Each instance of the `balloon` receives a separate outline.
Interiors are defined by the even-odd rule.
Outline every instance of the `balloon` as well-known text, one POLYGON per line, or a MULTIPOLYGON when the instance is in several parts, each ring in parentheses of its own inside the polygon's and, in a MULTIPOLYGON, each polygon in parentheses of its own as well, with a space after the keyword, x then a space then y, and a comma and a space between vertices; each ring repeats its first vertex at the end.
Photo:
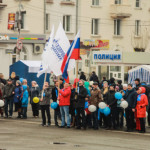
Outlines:
POLYGON ((21 78, 19 79, 22 84, 24 79, 22 78, 21 78))
POLYGON ((77 112, 75 108, 75 115, 77 115, 77 112))
POLYGON ((122 94, 120 92, 116 92, 115 94, 115 98, 119 100, 122 99, 122 94))
POLYGON ((34 97, 33 100, 34 103, 39 103, 39 98, 38 97, 34 97))
POLYGON ((104 113, 104 109, 99 108, 100 113, 104 113))
POLYGON ((100 102, 99 104, 99 108, 102 109, 103 109, 107 106, 106 105, 104 102, 100 102))
POLYGON ((148 117, 148 112, 146 110, 146 117, 148 117))
POLYGON ((45 97, 45 93, 43 93, 43 97, 45 97))
POLYGON ((59 100, 57 100, 57 104, 59 105, 59 100))
POLYGON ((85 110, 85 116, 87 116, 87 112, 85 110))
POLYGON ((126 114, 124 112, 124 118, 126 118, 126 114))
POLYGON ((128 107, 128 102, 124 100, 124 101, 121 102, 120 106, 125 109, 128 107))
POLYGON ((52 104, 51 102, 51 107, 52 109, 56 109, 58 107, 58 103, 57 102, 53 102, 52 104))
POLYGON ((4 101, 2 100, 0 100, 0 107, 3 107, 4 105, 4 101))
POLYGON ((104 115, 107 116, 109 115, 111 111, 109 107, 105 107, 104 111, 104 115))
POLYGON ((85 109, 88 108, 88 102, 85 102, 85 109))
POLYGON ((96 106, 92 105, 91 104, 88 108, 89 111, 91 112, 95 112, 96 110, 96 106))

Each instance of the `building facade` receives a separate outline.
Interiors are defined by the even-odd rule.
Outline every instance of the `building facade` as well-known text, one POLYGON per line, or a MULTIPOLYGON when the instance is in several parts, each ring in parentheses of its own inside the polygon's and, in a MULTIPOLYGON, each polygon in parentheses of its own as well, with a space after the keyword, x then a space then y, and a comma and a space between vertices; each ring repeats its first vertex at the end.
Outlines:
POLYGON ((79 22, 79 26, 81 30, 81 45, 82 66, 82 70, 87 73, 88 77, 92 71, 96 71, 96 72, 101 80, 104 75, 108 78, 114 77, 117 80, 123 80, 123 82, 127 82, 128 74, 128 70, 138 65, 145 64, 150 64, 150 61, 147 56, 150 56, 150 41, 149 37, 150 25, 149 27, 150 20, 149 16, 150 12, 150 1, 136 0, 80 0, 79 3, 79 14, 78 18, 79 22), (117 58, 119 54, 119 59, 117 58))
POLYGON ((41 60, 41 56, 46 40, 45 31, 44 16, 45 5, 44 0, 21 0, 20 4, 18 0, 1 0, 0 3, 0 65, 0 72, 4 73, 5 78, 9 78, 9 66, 19 60, 19 59, 24 60, 41 60), (19 37, 18 28, 19 28, 18 21, 20 21, 20 35, 19 37), (18 37, 21 41, 17 43, 17 42, 18 37), (18 50, 18 49, 21 49, 19 55, 18 50))

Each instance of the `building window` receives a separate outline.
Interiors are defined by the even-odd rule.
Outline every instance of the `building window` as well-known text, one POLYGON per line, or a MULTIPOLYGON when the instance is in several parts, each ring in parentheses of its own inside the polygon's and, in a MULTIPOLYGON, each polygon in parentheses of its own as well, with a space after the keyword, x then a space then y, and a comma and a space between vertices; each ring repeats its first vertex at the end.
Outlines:
POLYGON ((70 32, 71 30, 71 16, 67 15, 65 16, 63 16, 63 27, 66 32, 70 32))
POLYGON ((98 35, 99 33, 99 19, 92 19, 92 23, 91 34, 94 35, 98 35))
POLYGON ((140 0, 136 0, 136 7, 139 8, 140 6, 140 0))
POLYGON ((116 19, 115 21, 114 19, 114 35, 120 35, 121 33, 120 34, 121 26, 121 20, 120 19, 116 19))
POLYGON ((115 4, 121 4, 122 0, 115 0, 115 4))
POLYGON ((46 30, 49 30, 50 20, 50 15, 48 14, 46 14, 46 30))
POLYGON ((138 36, 140 35, 140 20, 136 20, 135 23, 135 35, 138 36))
POLYGON ((25 20, 26 12, 24 11, 25 12, 21 12, 21 29, 25 29, 25 20))
POLYGON ((92 5, 93 5, 96 6, 94 5, 98 6, 99 4, 99 0, 92 0, 92 5))

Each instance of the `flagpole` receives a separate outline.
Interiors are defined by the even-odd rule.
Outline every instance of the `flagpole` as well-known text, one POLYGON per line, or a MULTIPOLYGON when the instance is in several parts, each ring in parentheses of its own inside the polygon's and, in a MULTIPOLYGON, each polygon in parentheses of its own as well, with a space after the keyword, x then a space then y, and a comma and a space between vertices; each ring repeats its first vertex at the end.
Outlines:
MULTIPOLYGON (((43 86, 43 88, 46 81, 47 73, 47 71, 45 74, 43 86)), ((42 94, 41 98, 43 101, 43 97, 44 89, 42 89, 42 94)))
POLYGON ((78 79, 77 81, 78 77, 78 60, 76 60, 76 93, 77 91, 77 87, 78 79))
MULTIPOLYGON (((58 88, 59 89, 60 89, 60 81, 59 83, 60 79, 60 76, 58 76, 58 88)), ((59 99, 59 90, 58 89, 58 99, 57 97, 58 101, 59 99)))

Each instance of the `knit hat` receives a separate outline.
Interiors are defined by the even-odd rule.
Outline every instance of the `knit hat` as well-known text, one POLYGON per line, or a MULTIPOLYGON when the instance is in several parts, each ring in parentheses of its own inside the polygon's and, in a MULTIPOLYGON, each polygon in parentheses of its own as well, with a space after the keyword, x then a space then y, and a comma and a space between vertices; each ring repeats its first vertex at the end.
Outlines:
POLYGON ((15 82, 20 85, 21 85, 21 82, 18 80, 15 82))

